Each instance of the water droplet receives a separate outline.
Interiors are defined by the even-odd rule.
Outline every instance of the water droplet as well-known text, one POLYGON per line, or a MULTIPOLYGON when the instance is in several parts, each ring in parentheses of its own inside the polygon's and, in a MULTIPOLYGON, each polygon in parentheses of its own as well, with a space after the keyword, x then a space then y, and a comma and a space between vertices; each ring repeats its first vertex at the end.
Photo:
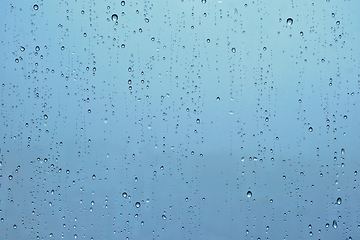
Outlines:
POLYGON ((201 0, 201 1, 204 5, 206 2, 206 0, 201 0))
POLYGON ((117 14, 113 14, 111 18, 113 20, 111 21, 117 22, 118 20, 118 15, 117 14))
POLYGON ((10 174, 8 178, 10 179, 8 180, 11 180, 13 179, 13 176, 11 175, 10 174))
POLYGON ((139 208, 141 206, 140 202, 136 202, 135 205, 136 208, 139 208))
POLYGON ((301 36, 305 35, 304 34, 301 30, 300 35, 301 36))
POLYGON ((252 197, 252 192, 250 191, 247 192, 247 196, 248 198, 252 197))
POLYGON ((206 43, 210 43, 210 39, 205 40, 208 42, 206 43))
POLYGON ((162 215, 162 219, 165 220, 167 219, 166 215, 162 215))
POLYGON ((127 193, 125 192, 123 192, 122 195, 124 198, 127 198, 127 193))
POLYGON ((335 230, 337 228, 337 224, 336 220, 334 220, 332 225, 335 230))
POLYGON ((15 60, 16 63, 19 63, 19 59, 17 57, 15 60))
POLYGON ((39 8, 39 7, 36 3, 33 7, 33 9, 37 11, 39 8))
POLYGON ((234 53, 236 53, 236 49, 234 47, 230 50, 234 53))
POLYGON ((287 24, 290 25, 294 24, 293 23, 293 19, 292 18, 288 18, 287 20, 287 24))
POLYGON ((343 148, 342 147, 341 152, 342 155, 345 154, 345 149, 343 148))
POLYGON ((62 52, 65 48, 65 46, 62 46, 61 48, 62 52))
POLYGON ((336 25, 340 25, 340 21, 336 21, 336 25))
POLYGON ((339 205, 341 205, 342 201, 343 200, 339 197, 338 196, 336 203, 339 205))
POLYGON ((36 51, 39 51, 40 49, 39 45, 38 47, 37 45, 35 48, 36 51))
POLYGON ((150 21, 148 20, 150 19, 146 18, 143 20, 147 23, 150 21))
POLYGON ((308 130, 310 131, 308 132, 311 132, 313 131, 313 128, 311 127, 310 126, 308 130))
POLYGON ((46 121, 48 118, 48 117, 45 113, 44 118, 46 121))
POLYGON ((343 118, 346 119, 348 118, 347 115, 344 115, 343 118))
POLYGON ((164 166, 162 166, 161 165, 160 170, 164 170, 164 166))
POLYGON ((263 47, 263 51, 266 51, 268 49, 265 47, 263 47))
POLYGON ((267 116, 265 119, 265 122, 268 122, 269 120, 269 118, 267 116))
POLYGON ((92 179, 95 180, 96 179, 96 175, 94 174, 93 173, 92 179))
POLYGON ((125 6, 125 1, 121 1, 121 6, 125 6))
POLYGON ((24 52, 25 51, 25 47, 21 46, 20 49, 21 52, 24 52))
POLYGON ((196 122, 198 125, 200 123, 200 119, 197 119, 196 122))

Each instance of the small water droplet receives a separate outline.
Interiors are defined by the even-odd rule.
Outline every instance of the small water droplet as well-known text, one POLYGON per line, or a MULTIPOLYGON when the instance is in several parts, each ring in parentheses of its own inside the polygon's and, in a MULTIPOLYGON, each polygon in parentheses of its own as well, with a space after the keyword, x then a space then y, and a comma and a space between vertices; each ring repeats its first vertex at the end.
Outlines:
POLYGON ((121 6, 125 6, 125 1, 121 1, 121 6))
POLYGON ((140 202, 136 202, 135 205, 136 208, 139 208, 141 206, 140 202))
POLYGON ((33 9, 37 11, 39 8, 39 7, 36 3, 33 7, 33 9))
POLYGON ((96 179, 96 175, 94 173, 92 176, 93 181, 94 180, 96 179))
POLYGON ((10 179, 8 180, 11 180, 13 179, 13 176, 11 175, 10 174, 8 178, 10 179))
POLYGON ((48 117, 45 113, 44 118, 46 121, 48 118, 48 117))
POLYGON ((162 219, 165 220, 167 219, 166 215, 162 215, 162 219))
POLYGON ((341 205, 342 201, 343 200, 339 197, 338 196, 336 203, 339 205, 341 205))
POLYGON ((308 130, 310 131, 308 132, 313 132, 313 128, 311 127, 310 126, 308 130))
POLYGON ((234 53, 236 53, 236 49, 234 47, 230 50, 234 53))
POLYGON ((204 5, 206 2, 206 0, 201 0, 201 1, 204 5))
POLYGON ((125 192, 123 192, 122 195, 124 198, 127 198, 127 193, 125 192))

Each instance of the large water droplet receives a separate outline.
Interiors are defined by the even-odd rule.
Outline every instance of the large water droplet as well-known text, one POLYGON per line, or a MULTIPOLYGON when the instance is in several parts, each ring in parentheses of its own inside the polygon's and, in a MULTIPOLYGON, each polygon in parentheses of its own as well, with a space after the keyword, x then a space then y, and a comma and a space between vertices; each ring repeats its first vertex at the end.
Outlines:
POLYGON ((292 18, 288 18, 287 20, 287 24, 290 25, 294 24, 293 23, 293 19, 292 18))
POLYGON ((337 228, 337 224, 336 220, 334 220, 332 225, 335 230, 337 228))
POLYGON ((252 192, 250 191, 247 192, 247 196, 248 198, 252 197, 252 192))
POLYGON ((114 22, 118 21, 118 15, 117 14, 113 14, 112 17, 112 21, 114 21, 114 22))

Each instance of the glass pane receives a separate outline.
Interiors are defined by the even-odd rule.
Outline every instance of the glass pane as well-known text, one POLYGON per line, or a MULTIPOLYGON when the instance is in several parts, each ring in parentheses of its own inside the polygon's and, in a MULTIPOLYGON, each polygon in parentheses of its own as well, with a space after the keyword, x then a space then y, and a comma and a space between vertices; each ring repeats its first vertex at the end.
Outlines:
POLYGON ((17 1, 3 0, 1 19, 0 157, 0 239, 266 239, 360 239, 359 185, 358 181, 360 141, 360 61, 360 2, 331 0, 311 1, 236 1, 232 0, 116 1, 17 1))

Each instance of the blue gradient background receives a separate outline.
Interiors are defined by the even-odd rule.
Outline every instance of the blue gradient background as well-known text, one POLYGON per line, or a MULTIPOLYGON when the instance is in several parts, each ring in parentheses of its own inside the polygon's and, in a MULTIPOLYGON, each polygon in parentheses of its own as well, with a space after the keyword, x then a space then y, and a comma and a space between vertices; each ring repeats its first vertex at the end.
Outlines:
POLYGON ((247 239, 360 239, 359 153, 360 149, 360 30, 360 2, 336 0, 306 1, 191 1, 187 0, 165 1, 126 1, 123 7, 119 1, 14 1, 4 0, 1 9, 1 25, 0 152, 0 239, 247 239), (112 21, 112 14, 118 14, 118 22, 112 21), (294 19, 291 25, 286 22, 288 18, 294 19))

